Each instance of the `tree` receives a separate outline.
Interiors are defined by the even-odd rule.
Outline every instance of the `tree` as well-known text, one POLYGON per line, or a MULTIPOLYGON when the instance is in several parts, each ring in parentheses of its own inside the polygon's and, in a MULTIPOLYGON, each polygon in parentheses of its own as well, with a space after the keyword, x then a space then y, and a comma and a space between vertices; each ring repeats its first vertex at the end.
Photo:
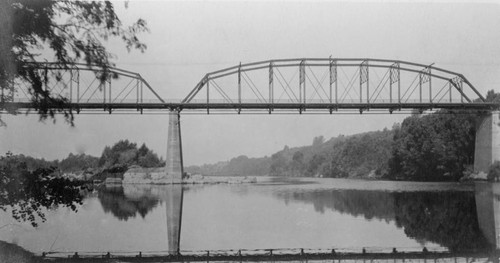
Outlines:
MULTIPOLYGON (((82 62, 93 69, 103 69, 93 71, 102 83, 113 77, 109 70, 115 64, 111 61, 114 57, 102 43, 110 38, 117 38, 123 40, 128 50, 137 49, 143 53, 147 46, 140 41, 137 34, 148 31, 146 22, 140 18, 132 25, 127 27, 123 26, 115 11, 113 4, 108 1, 64 1, 42 0, 1 0, 0 5, 0 51, 0 83, 1 91, 0 102, 8 102, 12 100, 16 91, 15 82, 20 81, 29 83, 31 101, 36 107, 41 119, 52 117, 58 112, 64 114, 67 121, 73 125, 73 113, 64 106, 69 102, 66 98, 52 94, 49 90, 45 90, 43 86, 53 77, 58 82, 61 77, 56 73, 50 74, 45 70, 40 70, 36 63, 51 60, 58 63, 62 69, 69 69, 73 63, 82 62)), ((15 109, 9 111, 15 114, 15 109)))
POLYGON ((77 206, 82 203, 83 197, 80 193, 83 188, 78 182, 72 182, 67 179, 54 176, 55 168, 40 168, 33 170, 28 169, 28 165, 24 162, 22 156, 15 156, 7 152, 7 156, 0 156, 0 210, 6 211, 9 210, 14 218, 18 221, 31 223, 34 227, 38 226, 38 222, 46 220, 44 212, 45 209, 52 208, 59 206, 66 206, 76 212, 77 206))
POLYGON ((405 119, 399 129, 395 132, 391 159, 389 161, 389 177, 411 180, 448 180, 452 179, 457 180, 461 177, 466 165, 472 164, 474 155, 475 122, 478 117, 475 113, 460 111, 447 111, 443 110, 435 114, 423 116, 414 115, 405 119))
POLYGON ((157 154, 152 151, 144 144, 138 149, 136 143, 133 143, 127 140, 120 140, 111 147, 106 146, 99 160, 99 166, 106 169, 110 168, 114 166, 127 167, 131 165, 139 165, 143 167, 158 167, 162 165, 162 162, 159 158, 157 154))

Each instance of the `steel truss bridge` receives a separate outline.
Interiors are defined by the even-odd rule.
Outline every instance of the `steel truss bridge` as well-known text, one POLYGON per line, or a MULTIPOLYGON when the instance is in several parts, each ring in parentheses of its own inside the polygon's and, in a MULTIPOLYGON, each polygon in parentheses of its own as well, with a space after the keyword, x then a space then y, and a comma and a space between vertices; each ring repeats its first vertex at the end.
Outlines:
MULTIPOLYGON (((396 60, 359 58, 318 58, 278 59, 242 64, 208 73, 198 83, 183 100, 164 100, 140 74, 117 68, 105 69, 113 76, 102 81, 97 77, 104 69, 83 64, 31 63, 29 65, 52 76, 45 81, 44 89, 53 96, 67 99, 66 109, 77 112, 97 113, 168 112, 172 110, 206 114, 223 112, 236 113, 331 113, 351 111, 355 112, 380 111, 388 113, 404 110, 416 110, 421 112, 438 109, 455 109, 488 111, 498 109, 499 105, 488 102, 462 74, 436 67, 432 64, 428 65, 396 60)), ((37 108, 33 102, 33 91, 28 83, 16 79, 15 89, 1 88, 0 111, 31 111, 37 108)))

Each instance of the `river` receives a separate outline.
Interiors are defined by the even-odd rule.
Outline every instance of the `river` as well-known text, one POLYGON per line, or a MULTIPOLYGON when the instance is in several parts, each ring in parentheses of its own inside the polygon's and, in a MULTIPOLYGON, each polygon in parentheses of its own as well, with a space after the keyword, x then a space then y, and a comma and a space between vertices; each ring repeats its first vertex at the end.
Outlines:
POLYGON ((137 252, 160 252, 176 250, 187 251, 243 249, 298 248, 360 250, 364 248, 375 251, 396 248, 400 251, 421 251, 424 247, 431 251, 456 251, 499 248, 500 220, 500 185, 487 183, 426 183, 370 181, 340 179, 288 178, 276 178, 262 177, 254 184, 233 184, 173 186, 127 185, 108 186, 88 195, 76 213, 66 208, 58 208, 47 211, 47 221, 34 228, 27 224, 16 222, 8 212, 0 213, 0 240, 16 244, 37 254, 54 251, 71 253, 108 252, 118 253, 137 252))

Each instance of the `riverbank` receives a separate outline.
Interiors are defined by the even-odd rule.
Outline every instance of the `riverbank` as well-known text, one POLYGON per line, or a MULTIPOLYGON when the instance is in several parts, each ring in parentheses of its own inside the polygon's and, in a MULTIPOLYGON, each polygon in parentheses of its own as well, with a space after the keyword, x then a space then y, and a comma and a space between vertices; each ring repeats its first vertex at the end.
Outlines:
POLYGON ((35 256, 33 253, 28 251, 17 245, 9 243, 4 241, 0 241, 0 262, 5 263, 28 263, 41 262, 40 258, 35 256))
POLYGON ((252 183, 256 183, 258 178, 254 177, 240 176, 209 176, 195 175, 187 178, 183 178, 182 183, 185 184, 237 184, 252 183))

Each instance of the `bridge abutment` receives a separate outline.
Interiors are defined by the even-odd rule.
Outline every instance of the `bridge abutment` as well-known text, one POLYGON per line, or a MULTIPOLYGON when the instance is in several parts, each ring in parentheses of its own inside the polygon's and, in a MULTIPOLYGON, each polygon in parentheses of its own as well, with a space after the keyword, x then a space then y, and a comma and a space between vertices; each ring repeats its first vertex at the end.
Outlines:
POLYGON ((167 144, 166 167, 167 178, 171 184, 177 184, 182 182, 183 168, 182 146, 181 139, 180 116, 180 112, 174 110, 169 113, 169 123, 167 144))
POLYGON ((474 172, 483 172, 487 173, 491 164, 496 161, 500 161, 500 111, 494 111, 486 114, 483 117, 477 125, 476 130, 475 146, 474 167, 474 172))

